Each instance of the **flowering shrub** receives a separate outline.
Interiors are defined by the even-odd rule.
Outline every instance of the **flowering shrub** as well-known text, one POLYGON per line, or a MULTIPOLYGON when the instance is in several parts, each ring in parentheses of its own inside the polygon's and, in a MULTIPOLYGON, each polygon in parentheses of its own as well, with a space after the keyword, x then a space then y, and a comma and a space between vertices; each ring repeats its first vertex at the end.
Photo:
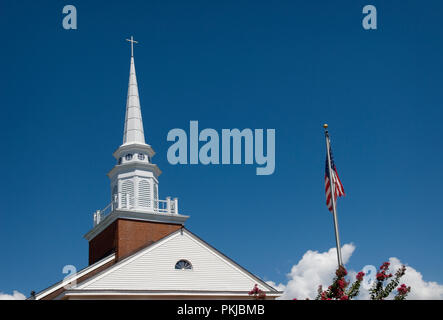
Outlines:
POLYGON ((263 290, 259 289, 257 284, 255 284, 253 288, 248 294, 249 295, 255 297, 253 298, 259 300, 263 299, 263 301, 266 297, 266 293, 263 290))
POLYGON ((336 271, 336 275, 334 278, 332 285, 329 286, 327 290, 324 291, 321 284, 318 289, 318 294, 315 300, 349 300, 353 298, 358 295, 360 286, 364 276, 364 272, 359 272, 356 277, 356 281, 347 289, 350 282, 346 281, 345 277, 347 274, 347 270, 341 265, 336 271))
POLYGON ((365 274, 365 273, 361 271, 357 274, 356 278, 358 281, 362 281, 365 274))
POLYGON ((404 284, 403 284, 398 288, 397 289, 397 294, 394 299, 397 300, 405 300, 406 295, 410 292, 411 288, 409 285, 408 287, 404 284))
MULTIPOLYGON (((342 265, 336 270, 336 274, 331 285, 329 286, 327 290, 323 290, 321 284, 318 288, 318 294, 315 300, 350 300, 358 296, 361 284, 365 275, 365 273, 361 271, 357 274, 354 282, 349 286, 350 282, 345 279, 347 275, 347 271, 342 265)), ((373 286, 369 291, 371 295, 371 300, 382 300, 387 297, 398 286, 401 277, 405 274, 406 268, 404 265, 395 273, 395 277, 385 286, 384 285, 385 281, 393 277, 392 273, 388 273, 390 264, 389 262, 384 262, 380 268, 376 276, 376 281, 373 286)), ((404 300, 412 288, 403 284, 397 288, 397 293, 394 299, 397 300, 404 300)))
MULTIPOLYGON (((373 286, 369 291, 371 295, 371 300, 383 300, 388 297, 391 292, 398 286, 400 282, 400 278, 404 275, 406 271, 406 267, 404 265, 396 271, 395 276, 388 272, 390 264, 389 262, 385 262, 380 266, 379 271, 376 276, 376 282, 373 286), (385 287, 384 282, 393 277, 393 278, 385 287)), ((404 284, 403 284, 397 289, 397 293, 394 299, 397 300, 404 300, 411 289, 404 284)))

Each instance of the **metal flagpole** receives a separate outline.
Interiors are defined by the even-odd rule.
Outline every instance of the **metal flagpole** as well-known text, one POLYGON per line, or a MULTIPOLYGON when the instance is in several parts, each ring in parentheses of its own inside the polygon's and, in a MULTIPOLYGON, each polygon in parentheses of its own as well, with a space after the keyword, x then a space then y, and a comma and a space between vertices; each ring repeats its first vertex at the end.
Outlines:
POLYGON ((335 237, 337 250, 337 255, 338 263, 339 267, 343 266, 341 252, 338 223, 336 208, 335 189, 335 180, 334 182, 333 175, 331 166, 330 147, 330 143, 328 129, 328 125, 324 124, 326 144, 327 153, 328 167, 329 177, 331 189, 331 195, 333 210, 333 217, 335 233, 335 237))

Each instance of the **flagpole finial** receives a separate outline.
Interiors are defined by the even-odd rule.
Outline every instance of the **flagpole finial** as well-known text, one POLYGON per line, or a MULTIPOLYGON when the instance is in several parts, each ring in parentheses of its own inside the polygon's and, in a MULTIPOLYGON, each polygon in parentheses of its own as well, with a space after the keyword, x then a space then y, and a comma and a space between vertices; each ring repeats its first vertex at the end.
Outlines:
POLYGON ((325 130, 326 129, 328 128, 328 124, 325 123, 323 126, 325 130))

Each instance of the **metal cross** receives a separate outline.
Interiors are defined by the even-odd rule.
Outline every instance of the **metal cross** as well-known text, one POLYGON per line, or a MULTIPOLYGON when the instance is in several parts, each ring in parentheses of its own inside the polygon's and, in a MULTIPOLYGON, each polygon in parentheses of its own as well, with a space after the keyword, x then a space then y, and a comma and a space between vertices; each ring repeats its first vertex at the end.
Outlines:
POLYGON ((133 57, 133 45, 134 43, 138 43, 138 41, 133 40, 133 36, 131 36, 131 39, 126 39, 126 41, 131 42, 131 57, 133 57))

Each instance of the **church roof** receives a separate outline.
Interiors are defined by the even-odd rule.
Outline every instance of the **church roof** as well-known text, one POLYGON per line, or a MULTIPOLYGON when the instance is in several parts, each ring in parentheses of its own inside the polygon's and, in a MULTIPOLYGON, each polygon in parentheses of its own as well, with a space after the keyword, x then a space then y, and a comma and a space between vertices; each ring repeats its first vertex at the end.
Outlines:
MULTIPOLYGON (((112 296, 132 298, 143 297, 187 297, 192 296, 205 297, 212 296, 237 297, 248 298, 248 292, 256 285, 270 297, 280 296, 281 293, 265 282, 248 271, 185 228, 183 228, 140 250, 128 257, 81 281, 58 295, 57 299, 94 297, 101 299, 112 296), (191 265, 179 270, 174 266, 180 261, 185 261, 191 265)), ((37 294, 38 299, 44 298, 45 292, 37 294)))

